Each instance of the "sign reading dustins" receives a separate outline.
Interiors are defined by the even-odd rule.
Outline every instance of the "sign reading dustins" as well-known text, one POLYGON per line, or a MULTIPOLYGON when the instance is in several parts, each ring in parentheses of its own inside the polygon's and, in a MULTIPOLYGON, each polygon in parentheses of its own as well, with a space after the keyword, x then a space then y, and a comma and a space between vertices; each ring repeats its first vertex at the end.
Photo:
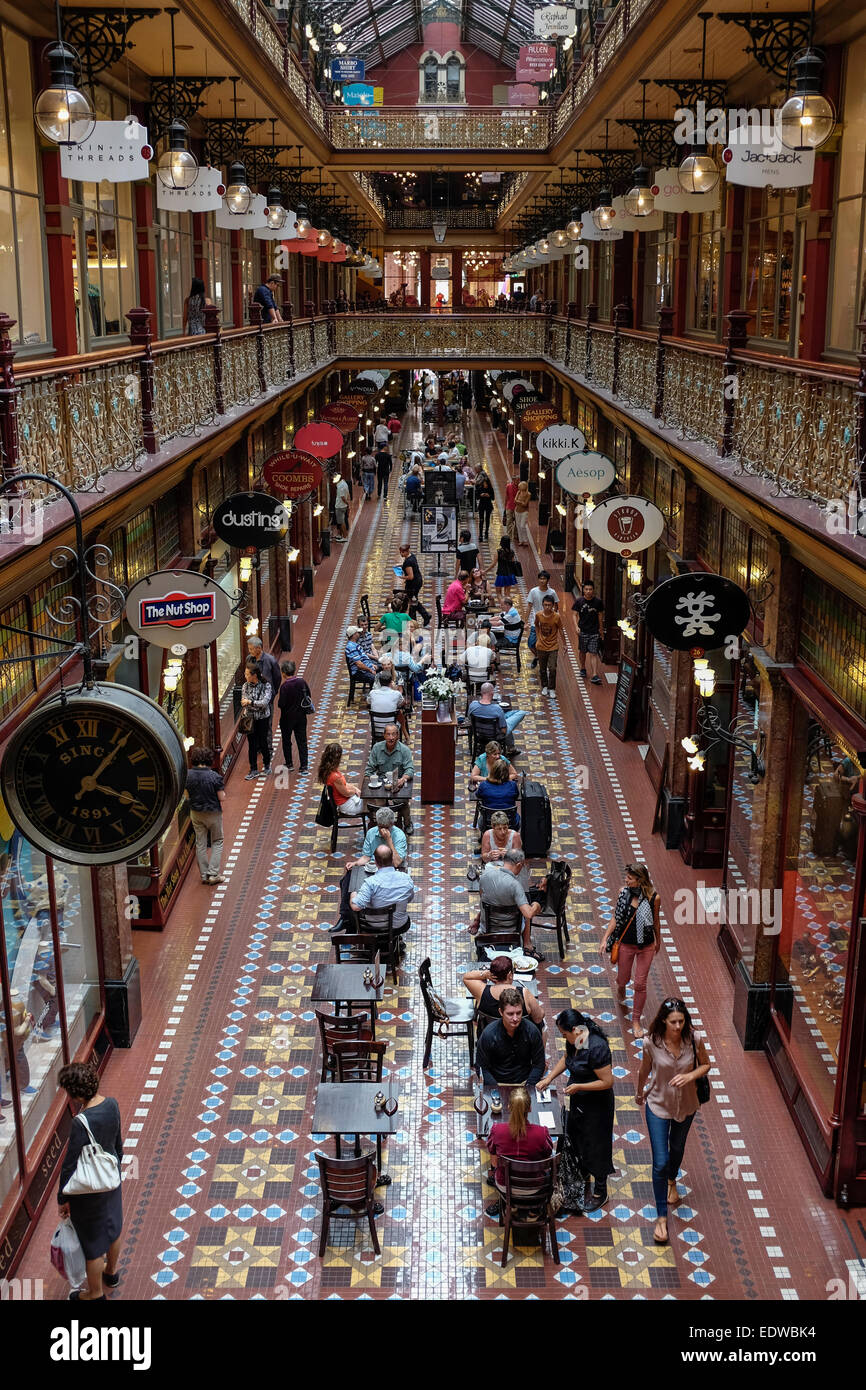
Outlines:
POLYGON ((126 618, 134 633, 155 645, 168 650, 180 642, 187 648, 202 647, 217 639, 227 627, 231 616, 230 601, 223 589, 213 580, 194 571, 174 570, 157 572, 141 580, 130 589, 126 603, 126 618))
POLYGON ((249 548, 264 549, 277 544, 288 533, 290 521, 289 514, 280 500, 260 492, 237 493, 223 501, 213 513, 212 524, 217 536, 226 543, 241 549, 249 548))

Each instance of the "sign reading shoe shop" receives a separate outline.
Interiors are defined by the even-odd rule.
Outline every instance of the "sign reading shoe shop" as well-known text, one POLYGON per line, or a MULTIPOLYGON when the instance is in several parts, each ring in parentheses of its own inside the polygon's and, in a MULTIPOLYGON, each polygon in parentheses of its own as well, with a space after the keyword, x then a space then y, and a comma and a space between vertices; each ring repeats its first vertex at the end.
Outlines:
POLYGON ((276 544, 287 535, 290 523, 289 515, 281 500, 260 492, 236 493, 222 502, 213 513, 212 524, 217 536, 228 544, 242 549, 249 548, 264 549, 276 544))
POLYGON ((190 570, 171 570, 153 573, 132 586, 126 600, 126 619, 134 632, 156 646, 169 649, 181 643, 187 648, 202 647, 217 639, 229 624, 231 613, 230 599, 217 582, 209 577, 190 570))
POLYGON ((323 471, 320 463, 313 455, 298 449, 278 451, 264 462, 263 469, 264 481, 274 494, 283 499, 299 502, 307 500, 315 494, 323 478, 323 471))

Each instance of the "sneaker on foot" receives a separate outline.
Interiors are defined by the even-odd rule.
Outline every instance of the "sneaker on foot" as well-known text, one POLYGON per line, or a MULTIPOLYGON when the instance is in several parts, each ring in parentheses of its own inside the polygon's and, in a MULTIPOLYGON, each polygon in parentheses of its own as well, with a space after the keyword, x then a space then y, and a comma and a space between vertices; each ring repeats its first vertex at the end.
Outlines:
POLYGON ((500 1201, 489 1203, 485 1208, 485 1212, 487 1216, 498 1219, 501 1214, 500 1201))
POLYGON ((258 770, 252 770, 246 775, 244 780, 252 780, 256 779, 259 775, 258 770))
POLYGON ((536 669, 538 664, 537 658, 533 658, 530 665, 530 669, 536 669))
POLYGON ((542 686, 541 691, 541 695, 544 696, 548 696, 549 692, 547 687, 542 686))
POLYGON ((556 693, 554 688, 549 688, 548 693, 550 699, 556 699, 556 693))
POLYGON ((587 672, 586 668, 580 668, 579 670, 579 674, 580 676, 585 678, 587 674, 587 672))
POLYGON ((598 685, 602 684, 601 678, 597 676, 593 676, 591 679, 591 683, 598 685))

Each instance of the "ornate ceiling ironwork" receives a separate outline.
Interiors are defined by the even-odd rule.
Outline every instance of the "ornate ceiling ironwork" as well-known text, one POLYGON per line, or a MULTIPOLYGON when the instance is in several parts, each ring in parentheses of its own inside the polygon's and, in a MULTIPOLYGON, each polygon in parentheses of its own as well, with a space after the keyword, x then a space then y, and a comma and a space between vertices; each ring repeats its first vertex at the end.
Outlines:
POLYGON ((674 137, 674 121, 655 118, 619 118, 617 122, 631 131, 647 162, 656 168, 665 166, 672 162, 678 162, 682 152, 674 137))
MULTIPOLYGON (((207 87, 221 82, 227 79, 218 76, 206 77, 180 76, 176 78, 176 94, 174 110, 177 117, 189 123, 198 112, 201 96, 207 87)), ((167 130, 172 118, 172 77, 153 77, 150 83, 150 118, 149 127, 155 135, 167 130)))
POLYGON ((82 66, 89 82, 120 60, 125 52, 134 46, 128 39, 129 29, 139 21, 161 15, 162 9, 124 9, 120 8, 92 9, 63 8, 62 15, 64 41, 71 44, 79 50, 82 66))
POLYGON ((220 165, 234 159, 236 155, 243 157, 247 134, 250 130, 263 124, 264 118, 241 118, 236 121, 231 117, 208 119, 205 131, 205 149, 209 162, 214 165, 220 165))
POLYGON ((705 100, 707 107, 725 108, 727 99, 727 84, 724 80, 693 78, 675 78, 661 79, 652 79, 656 86, 667 88, 673 91, 680 106, 688 106, 693 102, 705 100))
POLYGON ((719 12, 716 17, 724 23, 734 23, 747 30, 751 42, 745 49, 764 70, 783 80, 788 80, 792 59, 809 46, 810 24, 808 11, 793 12, 777 12, 758 14, 730 12, 719 12))

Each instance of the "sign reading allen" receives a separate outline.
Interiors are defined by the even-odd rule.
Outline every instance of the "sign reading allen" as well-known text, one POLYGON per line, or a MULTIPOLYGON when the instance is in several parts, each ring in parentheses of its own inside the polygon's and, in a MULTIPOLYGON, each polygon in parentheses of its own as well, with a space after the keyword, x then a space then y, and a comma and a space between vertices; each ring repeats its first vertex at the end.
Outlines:
POLYGON ((168 624, 174 627, 181 628, 197 622, 213 622, 216 617, 216 607, 214 593, 209 593, 193 595, 177 592, 158 598, 141 600, 139 608, 139 623, 141 628, 163 624, 168 624))

